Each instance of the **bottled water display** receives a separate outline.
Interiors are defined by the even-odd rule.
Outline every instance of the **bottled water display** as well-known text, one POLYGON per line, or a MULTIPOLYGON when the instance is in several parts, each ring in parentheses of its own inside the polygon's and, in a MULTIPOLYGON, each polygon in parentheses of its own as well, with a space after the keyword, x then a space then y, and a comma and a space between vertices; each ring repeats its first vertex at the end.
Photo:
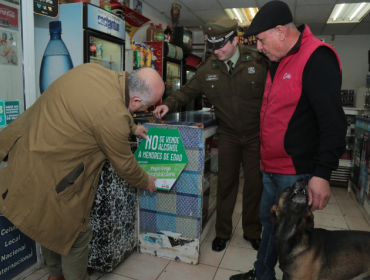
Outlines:
POLYGON ((49 43, 48 43, 44 53, 41 65, 40 74, 40 92, 43 93, 55 80, 68 71, 73 68, 73 64, 70 55, 66 46, 61 38, 61 32, 62 30, 60 21, 53 21, 49 23, 50 39, 49 43))

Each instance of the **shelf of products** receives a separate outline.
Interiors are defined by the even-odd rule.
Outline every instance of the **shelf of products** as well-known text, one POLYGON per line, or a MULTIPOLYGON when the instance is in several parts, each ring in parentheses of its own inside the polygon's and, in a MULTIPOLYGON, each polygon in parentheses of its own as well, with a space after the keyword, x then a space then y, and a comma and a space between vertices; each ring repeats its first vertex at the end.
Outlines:
POLYGON ((351 170, 350 178, 348 186, 349 190, 352 190, 356 197, 359 204, 363 207, 365 215, 370 219, 370 152, 370 118, 364 116, 364 114, 360 114, 362 115, 356 117, 355 124, 355 131, 353 156, 354 162, 353 167, 351 170))
POLYGON ((342 106, 345 107, 354 107, 355 101, 354 94, 354 90, 341 90, 341 94, 342 106))
POLYGON ((362 114, 363 110, 356 108, 343 108, 346 115, 347 121, 346 149, 346 150, 339 160, 339 165, 337 170, 333 171, 330 180, 330 184, 334 186, 342 186, 347 187, 351 175, 351 171, 353 167, 354 163, 354 149, 356 140, 355 133, 355 129, 356 117, 362 114))

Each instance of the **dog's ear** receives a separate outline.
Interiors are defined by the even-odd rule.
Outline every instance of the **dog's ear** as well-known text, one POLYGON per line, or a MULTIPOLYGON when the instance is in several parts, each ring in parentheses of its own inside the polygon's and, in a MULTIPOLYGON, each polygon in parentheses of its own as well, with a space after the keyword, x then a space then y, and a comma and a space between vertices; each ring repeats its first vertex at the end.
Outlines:
POLYGON ((271 209, 272 216, 270 220, 272 221, 270 222, 274 225, 277 224, 277 218, 279 213, 277 204, 275 204, 271 209))
POLYGON ((310 211, 309 211, 306 217, 302 218, 304 219, 305 227, 305 229, 309 231, 313 231, 314 227, 314 216, 312 212, 310 211))

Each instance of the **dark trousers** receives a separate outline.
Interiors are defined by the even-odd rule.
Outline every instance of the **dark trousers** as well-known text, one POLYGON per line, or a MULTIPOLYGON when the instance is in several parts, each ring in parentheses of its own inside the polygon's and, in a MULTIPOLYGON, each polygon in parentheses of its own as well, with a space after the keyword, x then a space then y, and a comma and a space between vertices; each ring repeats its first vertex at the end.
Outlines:
POLYGON ((88 245, 92 238, 92 234, 91 223, 89 222, 85 232, 81 232, 76 240, 67 256, 64 256, 50 250, 42 246, 41 247, 46 263, 48 267, 49 275, 53 277, 64 276, 66 280, 89 280, 90 278, 87 272, 88 256, 89 252, 88 249, 88 245))
POLYGON ((260 143, 258 137, 252 138, 243 138, 227 134, 220 134, 218 148, 218 174, 217 205, 216 236, 222 238, 227 239, 231 237, 233 227, 232 222, 232 216, 238 192, 239 184, 239 174, 241 163, 243 163, 244 176, 243 195, 242 223, 244 234, 249 238, 255 239, 260 238, 262 228, 259 217, 260 202, 263 188, 262 183, 262 175, 259 164, 260 156, 260 143))

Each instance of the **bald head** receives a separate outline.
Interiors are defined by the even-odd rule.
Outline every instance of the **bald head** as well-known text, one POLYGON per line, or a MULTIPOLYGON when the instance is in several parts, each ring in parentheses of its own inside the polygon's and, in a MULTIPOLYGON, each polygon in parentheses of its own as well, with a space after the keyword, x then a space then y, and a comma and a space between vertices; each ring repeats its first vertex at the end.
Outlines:
POLYGON ((160 100, 164 92, 164 83, 161 77, 158 72, 153 69, 148 67, 144 67, 134 71, 129 74, 128 84, 130 97, 130 101, 129 108, 130 112, 140 111, 144 111, 150 106, 154 105, 158 100, 160 100))

